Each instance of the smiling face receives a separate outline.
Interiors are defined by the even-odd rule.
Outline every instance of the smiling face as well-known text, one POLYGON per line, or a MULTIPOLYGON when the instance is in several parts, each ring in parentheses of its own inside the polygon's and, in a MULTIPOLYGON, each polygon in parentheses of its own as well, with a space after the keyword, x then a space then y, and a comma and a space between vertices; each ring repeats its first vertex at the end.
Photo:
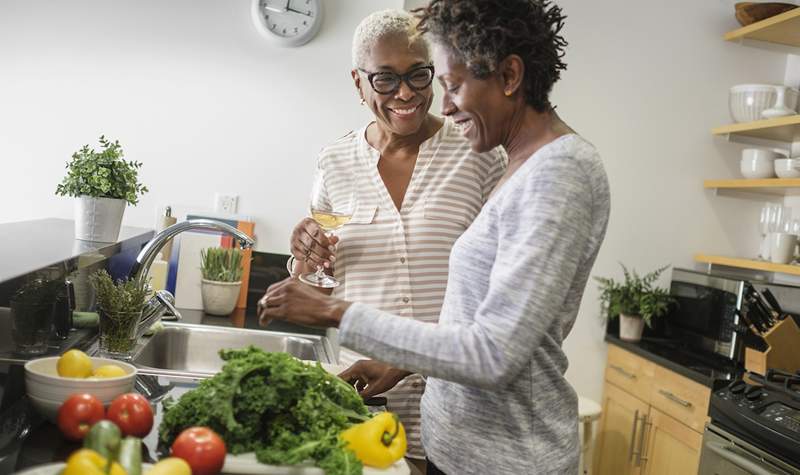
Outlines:
MULTIPOLYGON (((381 94, 375 92, 368 79, 368 73, 353 69, 352 76, 361 96, 372 111, 380 127, 393 134, 404 136, 411 135, 419 131, 426 117, 433 100, 433 91, 430 85, 419 91, 412 90, 405 81, 401 81, 400 88, 393 93, 381 94)), ((407 35, 398 34, 383 37, 371 47, 369 55, 361 68, 369 73, 390 72, 402 75, 418 67, 430 65, 430 60, 426 48, 419 41, 410 45, 407 35)))
POLYGON ((510 102, 504 93, 505 85, 501 76, 497 74, 491 74, 485 79, 477 79, 461 61, 445 46, 433 43, 433 56, 437 77, 444 89, 444 95, 442 101, 442 113, 450 117, 461 127, 462 133, 469 141, 472 149, 477 152, 486 152, 503 143, 504 136, 511 113, 510 102))

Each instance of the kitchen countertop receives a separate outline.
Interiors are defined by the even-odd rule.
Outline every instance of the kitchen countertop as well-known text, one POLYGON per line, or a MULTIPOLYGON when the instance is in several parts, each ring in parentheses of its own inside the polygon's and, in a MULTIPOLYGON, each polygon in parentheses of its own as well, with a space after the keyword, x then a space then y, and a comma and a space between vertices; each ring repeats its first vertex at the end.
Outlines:
POLYGON ((737 372, 735 368, 713 357, 699 355, 686 349, 673 340, 653 338, 644 338, 639 342, 627 342, 612 334, 607 334, 605 340, 609 343, 631 352, 690 379, 711 388, 716 379, 731 379, 737 372))

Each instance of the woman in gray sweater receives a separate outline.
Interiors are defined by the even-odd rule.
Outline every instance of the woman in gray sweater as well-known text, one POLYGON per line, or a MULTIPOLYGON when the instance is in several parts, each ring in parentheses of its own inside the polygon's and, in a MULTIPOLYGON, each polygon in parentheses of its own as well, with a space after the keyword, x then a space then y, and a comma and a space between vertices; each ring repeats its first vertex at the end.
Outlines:
MULTIPOLYGON (((577 473, 579 455, 577 395, 564 377, 568 363, 561 346, 575 321, 581 298, 606 230, 610 202, 607 178, 596 149, 558 117, 548 96, 565 65, 561 60, 566 42, 560 35, 564 17, 558 7, 541 0, 433 0, 423 13, 420 28, 433 39, 436 73, 445 90, 442 111, 460 125, 475 152, 484 152, 502 144, 509 156, 508 168, 477 218, 455 243, 450 258, 448 284, 438 325, 393 316, 361 304, 331 298, 291 279, 271 286, 259 303, 262 324, 275 317, 306 325, 339 327, 340 343, 397 368, 428 376, 427 389, 422 401, 422 440, 430 462, 427 473, 470 474, 577 473)), ((365 384, 393 385, 383 374, 365 372, 344 375, 365 384)))

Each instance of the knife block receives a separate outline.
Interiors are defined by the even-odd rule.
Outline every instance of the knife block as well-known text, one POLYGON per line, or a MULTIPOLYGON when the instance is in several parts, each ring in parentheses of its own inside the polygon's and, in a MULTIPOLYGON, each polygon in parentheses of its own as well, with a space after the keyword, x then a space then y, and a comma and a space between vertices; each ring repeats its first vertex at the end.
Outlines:
POLYGON ((768 331, 762 335, 768 347, 764 352, 745 347, 745 369, 762 375, 766 375, 768 369, 778 369, 792 373, 800 370, 800 333, 800 329, 795 321, 790 315, 783 320, 778 322, 768 331))

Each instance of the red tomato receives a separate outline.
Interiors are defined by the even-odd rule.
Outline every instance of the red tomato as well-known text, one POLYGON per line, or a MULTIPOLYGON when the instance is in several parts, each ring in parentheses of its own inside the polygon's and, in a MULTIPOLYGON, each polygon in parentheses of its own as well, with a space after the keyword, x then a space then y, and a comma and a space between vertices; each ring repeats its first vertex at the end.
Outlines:
POLYGON ((83 439, 93 424, 104 418, 104 408, 101 402, 93 395, 86 393, 80 394, 73 394, 60 406, 57 419, 58 427, 66 438, 76 441, 83 439))
POLYGON ((220 472, 224 464, 226 452, 224 441, 212 430, 206 427, 193 427, 185 430, 178 436, 171 447, 172 455, 183 459, 190 465, 193 475, 213 475, 220 472))
POLYGON ((113 400, 108 410, 108 419, 115 423, 125 436, 132 436, 143 438, 151 431, 153 424, 153 411, 147 399, 139 393, 128 393, 119 396, 113 400))

